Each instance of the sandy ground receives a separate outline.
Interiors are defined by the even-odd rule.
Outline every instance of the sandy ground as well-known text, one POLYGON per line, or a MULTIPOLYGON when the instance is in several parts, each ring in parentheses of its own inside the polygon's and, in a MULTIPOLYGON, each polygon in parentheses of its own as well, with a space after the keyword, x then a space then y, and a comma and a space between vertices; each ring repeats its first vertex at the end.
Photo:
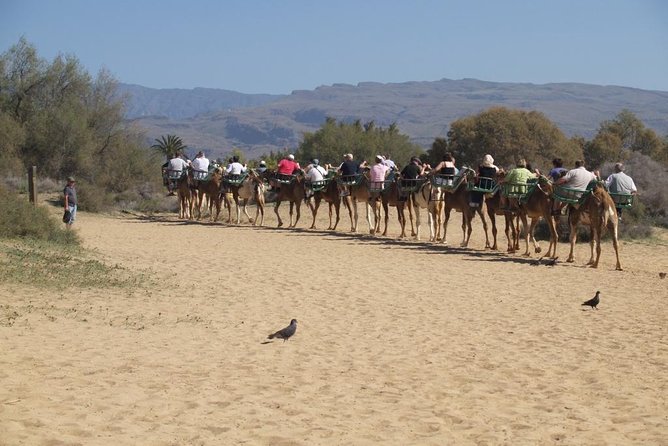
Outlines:
MULTIPOLYGON (((605 242, 600 269, 585 268, 589 245, 578 245, 576 263, 534 267, 522 256, 485 251, 480 226, 476 224, 470 249, 395 240, 398 224, 391 219, 392 239, 348 234, 349 222, 344 217, 338 232, 274 229, 276 219, 270 214, 265 222, 273 229, 180 222, 173 216, 152 220, 80 213, 76 226, 86 245, 106 262, 152 278, 157 284, 141 289, 99 290, 84 288, 59 292, 0 284, 3 311, 17 313, 15 320, 0 319, 0 445, 211 445, 234 444, 288 445, 373 444, 423 445, 468 444, 660 445, 668 441, 667 371, 668 279, 660 280, 658 272, 668 271, 667 244, 622 242, 623 272, 615 271, 611 243, 605 242), (287 342, 266 342, 266 335, 286 325, 292 317, 300 321, 296 335, 287 342), (579 306, 598 289, 602 295, 598 312, 579 306)), ((459 242, 459 227, 451 224, 451 242, 459 242)), ((567 245, 559 244, 560 259, 566 258, 567 245)))

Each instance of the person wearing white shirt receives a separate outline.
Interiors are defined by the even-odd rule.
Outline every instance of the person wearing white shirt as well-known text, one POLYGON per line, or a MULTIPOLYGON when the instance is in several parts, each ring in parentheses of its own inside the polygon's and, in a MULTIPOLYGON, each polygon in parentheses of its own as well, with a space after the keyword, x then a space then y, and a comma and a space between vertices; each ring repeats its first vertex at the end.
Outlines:
POLYGON ((235 156, 232 159, 232 163, 229 164, 226 170, 227 173, 231 175, 240 175, 244 172, 246 171, 246 167, 240 163, 238 158, 239 157, 235 156))
POLYGON ((328 172, 326 169, 319 165, 319 159, 313 159, 311 164, 307 167, 306 172, 306 179, 311 182, 323 181, 328 172))
POLYGON ((201 151, 197 153, 196 157, 192 162, 192 166, 194 170, 202 172, 208 172, 210 161, 207 159, 202 151, 201 151))

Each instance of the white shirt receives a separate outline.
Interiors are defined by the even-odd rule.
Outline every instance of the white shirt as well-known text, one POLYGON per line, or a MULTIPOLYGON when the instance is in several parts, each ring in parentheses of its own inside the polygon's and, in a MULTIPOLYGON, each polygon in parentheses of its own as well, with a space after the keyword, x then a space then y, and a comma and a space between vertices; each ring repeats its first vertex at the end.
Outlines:
POLYGON ((194 169, 200 171, 208 172, 208 168, 210 163, 208 159, 204 157, 198 157, 193 160, 191 164, 193 168, 194 169))
POLYGON ((173 158, 169 161, 168 170, 177 171, 181 171, 186 168, 187 168, 188 164, 186 161, 181 158, 173 158))
POLYGON ((226 172, 232 175, 239 175, 244 172, 246 170, 243 165, 238 162, 234 162, 227 166, 226 172))
POLYGON ((563 178, 565 182, 561 184, 566 187, 578 190, 584 191, 587 187, 590 182, 596 180, 596 176, 591 172, 587 170, 584 166, 570 170, 569 170, 563 178))
POLYGON ((319 181, 323 181, 325 176, 327 175, 327 171, 323 167, 319 165, 313 166, 313 164, 306 174, 306 177, 309 181, 314 182, 319 181))

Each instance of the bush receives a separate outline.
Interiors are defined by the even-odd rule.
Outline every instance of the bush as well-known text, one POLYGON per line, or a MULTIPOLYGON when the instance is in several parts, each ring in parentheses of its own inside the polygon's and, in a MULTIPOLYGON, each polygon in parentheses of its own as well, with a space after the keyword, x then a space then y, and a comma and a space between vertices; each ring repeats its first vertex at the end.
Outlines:
POLYGON ((59 244, 80 244, 76 232, 66 230, 63 225, 50 215, 47 209, 32 205, 27 199, 7 191, 0 187, 0 193, 4 198, 0 203, 0 238, 28 238, 52 242, 59 244))

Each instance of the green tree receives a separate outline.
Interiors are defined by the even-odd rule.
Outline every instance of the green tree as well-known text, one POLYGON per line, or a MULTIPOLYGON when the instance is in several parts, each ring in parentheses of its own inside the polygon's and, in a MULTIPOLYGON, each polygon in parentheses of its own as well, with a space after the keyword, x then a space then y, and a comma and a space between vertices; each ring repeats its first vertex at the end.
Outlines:
POLYGON ((313 133, 309 132, 305 133, 296 155, 299 160, 305 162, 313 158, 318 158, 322 164, 329 163, 337 166, 342 160, 343 154, 352 153, 357 160, 366 160, 371 162, 377 154, 391 156, 398 164, 405 164, 411 156, 420 155, 423 151, 418 145, 411 143, 407 135, 401 134, 396 124, 392 124, 386 129, 378 126, 372 121, 362 125, 361 120, 357 120, 351 124, 340 122, 328 117, 319 130, 313 133))
POLYGON ((437 137, 432 144, 431 147, 424 156, 422 160, 428 162, 432 167, 435 166, 442 160, 445 153, 448 152, 448 143, 446 138, 441 137, 437 137))
POLYGON ((668 161, 668 147, 652 129, 647 128, 631 111, 624 109, 613 119, 602 122, 594 139, 587 145, 585 156, 590 162, 592 167, 597 167, 605 161, 615 161, 627 159, 632 152, 638 152, 664 163, 668 161))
POLYGON ((477 166, 485 154, 491 154, 495 159, 497 165, 501 167, 512 167, 518 159, 524 158, 536 167, 548 168, 553 157, 561 157, 568 165, 582 156, 580 148, 570 140, 546 117, 542 113, 534 111, 529 112, 498 107, 494 107, 474 116, 462 118, 452 123, 448 136, 448 147, 455 157, 458 165, 477 166))
POLYGON ((167 136, 163 135, 159 138, 155 139, 155 143, 151 147, 154 149, 160 154, 168 158, 172 158, 179 153, 183 153, 187 147, 183 142, 181 138, 175 135, 168 134, 167 136))
POLYGON ((81 201, 91 207, 103 201, 113 202, 113 198, 103 196, 109 192, 119 192, 134 188, 145 190, 144 185, 148 182, 159 184, 160 178, 159 169, 154 169, 155 155, 147 150, 144 133, 124 121, 122 100, 116 95, 116 82, 107 71, 102 70, 94 77, 84 70, 75 56, 58 55, 50 62, 40 58, 32 45, 23 38, 0 56, 0 160, 4 168, 21 170, 30 165, 37 165, 41 175, 61 179, 68 175, 76 175, 82 187, 79 191, 83 194, 99 191, 99 195, 92 195, 81 201))

